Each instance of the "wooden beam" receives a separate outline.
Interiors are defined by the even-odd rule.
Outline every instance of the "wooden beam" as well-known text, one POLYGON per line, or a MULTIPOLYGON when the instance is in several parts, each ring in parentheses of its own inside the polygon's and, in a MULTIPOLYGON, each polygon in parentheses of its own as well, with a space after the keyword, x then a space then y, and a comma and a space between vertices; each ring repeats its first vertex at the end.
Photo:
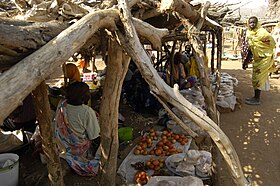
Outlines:
POLYGON ((196 11, 195 10, 189 3, 184 1, 185 0, 162 0, 160 6, 160 11, 163 12, 171 10, 173 10, 181 14, 192 23, 196 23, 200 18, 200 16, 198 12, 196 11))
POLYGON ((52 39, 69 26, 69 24, 53 21, 45 23, 34 23, 6 18, 0 18, 0 59, 1 57, 0 64, 0 70, 5 70, 12 66, 27 56, 44 45, 52 39))
POLYGON ((64 185, 63 178, 62 170, 59 156, 55 141, 54 140, 53 135, 52 116, 49 103, 47 91, 47 86, 44 80, 33 92, 33 100, 35 108, 36 116, 39 124, 40 132, 42 139, 42 148, 44 152, 47 162, 48 174, 49 180, 52 186, 59 186, 64 185))
POLYGON ((215 69, 214 64, 215 59, 215 55, 216 41, 215 43, 216 36, 214 32, 211 32, 212 45, 211 52, 211 73, 213 74, 215 69))
POLYGON ((223 29, 221 28, 219 29, 218 29, 216 33, 217 43, 217 51, 216 72, 215 71, 216 75, 216 83, 217 81, 216 86, 214 92, 214 97, 216 101, 217 99, 218 94, 220 87, 221 77, 220 72, 221 74, 221 66, 222 58, 223 44, 222 46, 223 42, 223 29))
POLYGON ((128 69, 128 66, 130 61, 130 57, 125 54, 123 50, 116 41, 110 40, 109 44, 108 53, 108 62, 107 67, 106 76, 103 88, 103 92, 100 109, 100 117, 101 139, 101 148, 102 156, 100 166, 100 185, 115 186, 115 181, 116 175, 118 148, 119 143, 118 136, 118 116, 120 97, 123 82, 128 69))

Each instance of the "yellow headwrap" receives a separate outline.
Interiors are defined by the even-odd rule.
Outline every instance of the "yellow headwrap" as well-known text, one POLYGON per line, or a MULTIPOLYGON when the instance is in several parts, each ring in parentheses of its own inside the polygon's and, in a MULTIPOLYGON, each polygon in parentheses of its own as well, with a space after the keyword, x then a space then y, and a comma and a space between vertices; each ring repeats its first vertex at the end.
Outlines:
POLYGON ((67 63, 69 64, 66 64, 66 77, 69 78, 69 81, 72 82, 74 81, 81 82, 81 80, 80 73, 78 68, 75 64, 71 63, 67 63))

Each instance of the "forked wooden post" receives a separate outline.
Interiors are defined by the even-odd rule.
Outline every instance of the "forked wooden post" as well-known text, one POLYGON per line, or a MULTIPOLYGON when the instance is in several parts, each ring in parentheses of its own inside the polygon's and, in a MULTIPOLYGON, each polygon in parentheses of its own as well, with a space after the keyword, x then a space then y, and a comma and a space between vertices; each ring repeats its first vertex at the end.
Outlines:
POLYGON ((59 156, 57 152, 56 145, 53 139, 53 134, 52 117, 47 92, 47 86, 44 80, 33 92, 33 100, 36 114, 40 129, 40 133, 42 138, 42 147, 44 152, 47 159, 48 176, 51 184, 53 186, 63 186, 64 184, 62 170, 59 156))

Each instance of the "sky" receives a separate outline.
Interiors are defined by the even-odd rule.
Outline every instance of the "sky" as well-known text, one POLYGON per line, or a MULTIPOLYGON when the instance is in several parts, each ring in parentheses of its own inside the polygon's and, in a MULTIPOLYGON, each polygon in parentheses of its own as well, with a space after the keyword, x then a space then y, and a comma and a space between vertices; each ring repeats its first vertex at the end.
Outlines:
MULTIPOLYGON (((259 6, 267 5, 268 4, 268 0, 207 0, 209 1, 210 1, 212 5, 213 4, 216 2, 226 3, 227 2, 229 4, 240 2, 240 6, 243 5, 245 5, 241 7, 246 8, 255 8, 259 6)), ((199 0, 205 2, 206 0, 199 0)))

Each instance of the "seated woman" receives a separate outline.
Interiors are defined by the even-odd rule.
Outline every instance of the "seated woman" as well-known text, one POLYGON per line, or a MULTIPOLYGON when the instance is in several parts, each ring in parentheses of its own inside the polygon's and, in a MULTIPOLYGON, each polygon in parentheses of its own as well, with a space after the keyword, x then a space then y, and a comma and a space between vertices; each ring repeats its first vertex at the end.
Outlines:
POLYGON ((81 78, 80 73, 78 68, 75 64, 71 63, 67 63, 65 67, 65 71, 64 73, 66 77, 67 79, 68 77, 68 84, 70 84, 74 82, 81 82, 81 78))
POLYGON ((49 87, 49 100, 52 110, 54 110, 55 111, 59 102, 64 95, 65 97, 66 92, 65 88, 69 85, 75 82, 81 82, 81 78, 80 73, 78 68, 75 64, 71 63, 67 63, 65 66, 65 70, 63 67, 64 74, 67 79, 67 83, 60 88, 56 87, 49 87))
POLYGON ((62 100, 58 106, 56 113, 55 126, 55 135, 59 143, 65 149, 65 153, 62 156, 76 173, 83 176, 95 176, 98 172, 99 164, 99 160, 95 158, 95 155, 100 143, 100 136, 99 138, 100 129, 96 114, 93 109, 86 105, 90 98, 90 94, 88 85, 83 82, 75 82, 66 87, 66 100, 62 100))
POLYGON ((179 88, 182 89, 185 81, 187 77, 186 75, 184 66, 182 62, 182 55, 180 52, 176 52, 174 56, 174 65, 172 70, 171 65, 171 63, 168 64, 166 71, 166 79, 165 79, 167 84, 171 86, 173 86, 175 83, 178 84, 179 88))
POLYGON ((22 129, 33 133, 35 131, 36 125, 36 116, 32 98, 32 95, 30 94, 23 100, 23 104, 18 107, 4 120, 3 124, 0 124, 0 128, 5 131, 12 131, 22 129))

